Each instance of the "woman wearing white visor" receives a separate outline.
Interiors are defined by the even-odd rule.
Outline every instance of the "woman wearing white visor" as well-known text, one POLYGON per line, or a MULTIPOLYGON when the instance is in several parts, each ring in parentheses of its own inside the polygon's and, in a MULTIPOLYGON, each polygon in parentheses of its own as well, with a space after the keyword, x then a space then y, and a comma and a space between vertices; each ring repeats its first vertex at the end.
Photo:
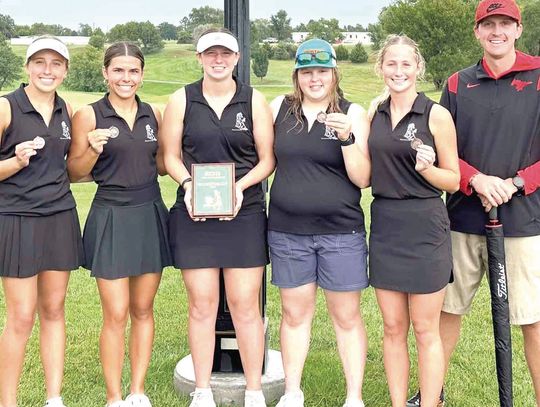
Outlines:
POLYGON ((172 95, 165 110, 161 133, 166 170, 179 185, 177 200, 170 213, 169 236, 175 267, 181 269, 189 300, 189 314, 188 335, 195 370, 196 386, 191 407, 215 407, 210 385, 215 337, 215 326, 219 297, 219 271, 223 269, 228 304, 234 323, 246 382, 245 407, 266 406, 261 389, 261 377, 264 349, 264 330, 259 308, 259 295, 264 268, 268 261, 266 238, 266 220, 264 194, 261 183, 274 169, 272 118, 269 107, 262 94, 237 80, 232 73, 240 57, 237 39, 229 31, 212 29, 202 34, 197 44, 197 58, 203 69, 203 78, 179 90, 172 95), (234 163, 236 183, 234 216, 225 218, 202 219, 193 216, 192 197, 191 163, 234 163))

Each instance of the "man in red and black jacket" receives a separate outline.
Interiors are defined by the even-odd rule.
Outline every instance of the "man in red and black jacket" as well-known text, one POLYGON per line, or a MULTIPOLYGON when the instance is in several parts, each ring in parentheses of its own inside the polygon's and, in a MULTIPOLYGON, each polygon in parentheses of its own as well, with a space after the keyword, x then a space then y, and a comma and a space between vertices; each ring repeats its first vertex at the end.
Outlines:
MULTIPOLYGON (((540 189, 540 63, 540 58, 527 55, 515 50, 515 42, 522 34, 521 15, 518 5, 512 0, 482 0, 476 10, 474 33, 484 51, 483 59, 475 65, 455 73, 449 78, 441 98, 441 104, 451 112, 456 126, 461 177, 460 190, 448 197, 447 206, 451 223, 455 281, 447 287, 440 326, 447 366, 451 355, 459 339, 462 316, 469 312, 473 298, 487 269, 487 259, 484 226, 487 219, 486 212, 493 206, 498 207, 499 218, 504 225, 509 294, 510 323, 521 326, 524 336, 525 352, 535 390, 537 403, 540 407, 540 189)), ((408 402, 408 406, 420 405, 420 398, 418 394, 408 402)))
POLYGON ((540 192, 540 74, 540 58, 527 55, 515 50, 515 42, 522 34, 521 15, 517 4, 511 0, 485 0, 480 2, 476 12, 475 35, 484 50, 484 56, 480 62, 451 76, 441 98, 441 104, 449 109, 454 119, 457 129, 461 176, 460 191, 449 196, 447 204, 453 237, 455 283, 448 288, 441 321, 441 332, 448 361, 459 338, 461 316, 468 312, 474 295, 487 268, 484 229, 486 221, 486 210, 493 206, 499 206, 499 217, 504 226, 507 263, 511 323, 522 327, 528 364, 530 368, 537 399, 540 403, 540 192))

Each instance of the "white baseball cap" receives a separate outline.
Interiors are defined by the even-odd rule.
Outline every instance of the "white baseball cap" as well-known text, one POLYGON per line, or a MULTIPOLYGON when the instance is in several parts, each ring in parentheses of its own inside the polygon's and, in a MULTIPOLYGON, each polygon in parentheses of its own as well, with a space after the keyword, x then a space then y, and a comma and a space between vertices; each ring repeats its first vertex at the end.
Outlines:
POLYGON ((221 32, 211 32, 201 36, 198 40, 196 49, 197 53, 201 53, 213 46, 222 46, 229 49, 234 52, 239 52, 239 48, 238 43, 235 37, 229 33, 221 32))
POLYGON ((33 55, 42 50, 52 50, 58 53, 68 61, 70 58, 68 49, 64 43, 59 39, 55 37, 51 36, 45 36, 36 38, 28 47, 26 53, 26 64, 33 55))

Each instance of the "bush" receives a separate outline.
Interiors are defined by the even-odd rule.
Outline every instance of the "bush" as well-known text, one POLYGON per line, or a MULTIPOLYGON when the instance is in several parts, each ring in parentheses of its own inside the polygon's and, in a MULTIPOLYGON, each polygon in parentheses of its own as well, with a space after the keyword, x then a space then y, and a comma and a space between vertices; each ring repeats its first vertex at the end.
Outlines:
POLYGON ((368 55, 364 47, 360 44, 356 44, 350 54, 350 58, 351 62, 356 63, 364 63, 368 61, 368 55))
POLYGON ((267 53, 264 47, 257 47, 252 54, 252 65, 253 71, 256 77, 260 78, 262 80, 267 75, 269 62, 267 53))
POLYGON ((269 59, 273 59, 274 51, 274 47, 268 43, 264 43, 262 46, 262 48, 266 53, 269 59))
POLYGON ((287 60, 291 59, 290 56, 289 51, 286 44, 280 43, 274 49, 273 55, 273 59, 278 60, 287 60))
POLYGON ((103 92, 107 90, 102 74, 103 56, 103 51, 97 49, 91 46, 87 46, 82 52, 73 56, 70 61, 70 67, 68 75, 64 83, 69 90, 73 90, 87 92, 103 92))
POLYGON ((191 44, 193 41, 192 34, 186 31, 178 31, 177 36, 178 36, 177 43, 180 44, 191 44))
POLYGON ((90 37, 88 45, 89 45, 97 49, 103 49, 105 44, 105 35, 95 34, 90 37))
POLYGON ((349 59, 349 53, 347 49, 344 45, 339 45, 339 46, 335 48, 336 56, 337 60, 340 61, 344 61, 349 59))

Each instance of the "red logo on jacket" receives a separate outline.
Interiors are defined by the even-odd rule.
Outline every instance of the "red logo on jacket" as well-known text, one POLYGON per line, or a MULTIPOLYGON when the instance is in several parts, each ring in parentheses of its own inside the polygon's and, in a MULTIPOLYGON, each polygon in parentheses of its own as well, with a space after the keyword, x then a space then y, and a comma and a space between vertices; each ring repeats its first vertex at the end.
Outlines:
POLYGON ((528 81, 522 81, 518 79, 513 79, 513 82, 512 80, 511 85, 515 87, 518 92, 519 92, 523 91, 525 87, 532 84, 532 82, 528 81))

